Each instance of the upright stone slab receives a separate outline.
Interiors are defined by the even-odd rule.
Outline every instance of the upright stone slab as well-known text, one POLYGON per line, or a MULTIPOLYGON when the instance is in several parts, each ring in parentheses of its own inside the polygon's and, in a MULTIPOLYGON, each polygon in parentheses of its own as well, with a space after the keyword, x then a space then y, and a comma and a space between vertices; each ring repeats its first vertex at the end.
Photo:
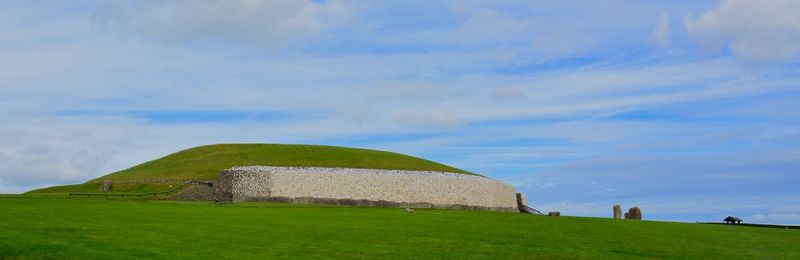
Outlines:
POLYGON ((622 214, 621 210, 621 206, 617 204, 613 206, 613 218, 616 219, 621 219, 622 214))
POLYGON ((232 189, 233 175, 230 171, 226 170, 221 172, 220 173, 216 183, 213 188, 213 197, 215 202, 220 203, 229 203, 233 202, 233 193, 232 189))
POLYGON ((631 220, 641 220, 642 218, 642 216, 641 209, 637 206, 630 208, 628 214, 631 220))
POLYGON ((111 180, 104 180, 102 188, 103 193, 104 192, 108 192, 112 191, 113 183, 111 180))

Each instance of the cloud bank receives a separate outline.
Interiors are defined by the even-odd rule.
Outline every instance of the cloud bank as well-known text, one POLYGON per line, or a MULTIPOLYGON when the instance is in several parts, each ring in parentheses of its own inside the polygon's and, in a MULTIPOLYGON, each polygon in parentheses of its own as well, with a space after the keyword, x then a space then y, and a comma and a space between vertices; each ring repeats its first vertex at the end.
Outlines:
POLYGON ((752 1, 733 0, 722 1, 719 6, 696 17, 687 14, 685 21, 687 31, 691 37, 695 38, 710 48, 725 48, 744 59, 758 62, 777 61, 796 61, 800 56, 800 46, 796 43, 800 41, 800 15, 797 11, 800 7, 800 2, 787 0, 752 1))
POLYGON ((351 9, 343 3, 335 1, 297 1, 277 0, 263 1, 241 0, 223 1, 202 0, 198 1, 138 1, 134 2, 124 1, 110 2, 103 7, 102 11, 95 14, 96 21, 112 30, 119 30, 142 34, 146 36, 172 42, 219 41, 227 41, 264 46, 295 44, 326 32, 345 21, 351 9))

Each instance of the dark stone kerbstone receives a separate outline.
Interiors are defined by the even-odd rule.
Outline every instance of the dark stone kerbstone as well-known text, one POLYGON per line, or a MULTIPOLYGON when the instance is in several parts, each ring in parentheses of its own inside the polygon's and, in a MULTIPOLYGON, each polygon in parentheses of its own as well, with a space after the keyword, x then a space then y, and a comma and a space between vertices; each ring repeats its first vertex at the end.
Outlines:
POLYGON ((431 208, 434 206, 430 203, 426 202, 415 202, 414 204, 413 202, 411 206, 415 208, 431 208))
POLYGON ((266 202, 271 198, 265 197, 248 197, 244 199, 244 201, 249 202, 266 202))
POLYGON ((277 197, 269 197, 264 200, 268 202, 285 203, 292 203, 294 200, 291 198, 279 196, 277 197))
POLYGON ((468 206, 467 205, 457 204, 453 204, 449 207, 452 209, 468 209, 468 206))
POLYGON ((403 208, 431 208, 434 206, 430 203, 424 202, 400 202, 399 204, 398 202, 398 207, 403 208))
POLYGON ((214 200, 218 203, 232 203, 233 201, 233 194, 229 192, 215 192, 214 200))
POLYGON ((519 212, 519 210, 518 208, 504 207, 493 207, 489 208, 490 211, 505 212, 519 212))
POLYGON ((337 199, 329 198, 313 198, 312 201, 313 204, 327 204, 338 205, 338 201, 337 199))
POLYGON ((471 210, 485 211, 489 211, 490 209, 486 207, 482 206, 468 206, 468 209, 471 210))
POLYGON ((314 202, 314 198, 312 197, 297 197, 293 199, 293 203, 298 204, 313 204, 314 202))
POLYGON ((356 201, 352 199, 338 199, 338 204, 341 205, 355 206, 358 205, 356 201))
POLYGON ((360 200, 355 200, 357 206, 368 207, 374 206, 373 205, 373 201, 362 199, 360 200))
POLYGON ((382 200, 378 200, 380 201, 375 201, 372 206, 379 207, 391 208, 395 208, 399 207, 399 203, 395 202, 388 201, 382 200))

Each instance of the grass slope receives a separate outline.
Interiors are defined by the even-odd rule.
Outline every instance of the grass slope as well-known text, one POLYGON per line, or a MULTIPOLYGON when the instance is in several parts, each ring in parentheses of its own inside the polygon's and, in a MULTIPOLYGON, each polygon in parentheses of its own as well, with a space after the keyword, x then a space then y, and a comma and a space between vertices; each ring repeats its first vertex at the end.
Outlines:
POLYGON ((155 189, 151 184, 189 180, 207 180, 216 179, 220 170, 236 166, 264 165, 269 166, 332 167, 440 171, 467 174, 473 174, 466 171, 431 161, 411 156, 390 152, 374 150, 329 146, 273 144, 217 144, 197 147, 185 150, 117 172, 91 180, 83 184, 52 187, 33 191, 31 193, 51 193, 75 191, 97 191, 103 180, 113 180, 117 191, 143 192, 155 189))
POLYGON ((628 221, 592 218, 563 217, 557 218, 509 213, 448 210, 420 210, 412 214, 396 209, 257 203, 241 203, 226 205, 198 202, 80 198, 46 195, 0 196, 0 258, 92 258, 115 259, 138 258, 200 259, 218 258, 256 259, 269 258, 443 258, 450 259, 473 258, 618 258, 747 259, 800 259, 800 230, 646 221, 628 221))

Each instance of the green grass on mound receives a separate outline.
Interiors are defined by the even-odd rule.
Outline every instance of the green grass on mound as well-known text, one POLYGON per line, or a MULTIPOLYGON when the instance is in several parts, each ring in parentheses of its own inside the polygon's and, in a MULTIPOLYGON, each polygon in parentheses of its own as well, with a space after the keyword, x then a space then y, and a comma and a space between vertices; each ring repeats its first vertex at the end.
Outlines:
MULTIPOLYGON (((113 192, 106 192, 103 194, 128 193, 151 193, 167 191, 180 184, 174 183, 149 183, 127 182, 115 182, 114 185, 113 192)), ((44 193, 55 193, 64 194, 72 192, 97 193, 101 191, 102 183, 100 182, 90 182, 88 183, 72 185, 54 186, 30 191, 25 194, 44 193)))
POLYGON ((661 258, 697 259, 800 259, 800 230, 646 221, 630 221, 594 218, 563 217, 555 218, 522 214, 472 211, 422 209, 410 214, 401 209, 259 203, 239 203, 226 205, 198 202, 87 198, 69 198, 62 196, 20 195, 0 197, 0 259, 10 258, 95 259, 224 259, 307 258, 366 259, 387 258, 442 259, 484 258, 501 259, 538 258, 593 259, 661 258))
POLYGON ((330 167, 353 168, 394 169, 405 170, 424 170, 463 173, 467 172, 456 168, 411 156, 391 152, 363 149, 328 146, 271 144, 218 144, 197 147, 185 150, 117 172, 93 180, 89 182, 100 182, 107 179, 118 181, 184 180, 197 179, 205 180, 215 179, 221 170, 236 166, 264 165, 272 166, 330 167))
POLYGON ((197 147, 185 150, 117 172, 91 180, 84 184, 53 187, 31 191, 31 193, 52 193, 77 191, 86 192, 98 191, 103 180, 114 180, 114 190, 130 192, 147 192, 161 187, 165 183, 173 184, 180 181, 191 180, 209 180, 217 178, 219 171, 236 166, 251 166, 255 165, 274 166, 361 168, 436 171, 466 174, 473 174, 466 171, 431 161, 411 156, 390 152, 374 150, 330 146, 271 144, 217 144, 197 147))

